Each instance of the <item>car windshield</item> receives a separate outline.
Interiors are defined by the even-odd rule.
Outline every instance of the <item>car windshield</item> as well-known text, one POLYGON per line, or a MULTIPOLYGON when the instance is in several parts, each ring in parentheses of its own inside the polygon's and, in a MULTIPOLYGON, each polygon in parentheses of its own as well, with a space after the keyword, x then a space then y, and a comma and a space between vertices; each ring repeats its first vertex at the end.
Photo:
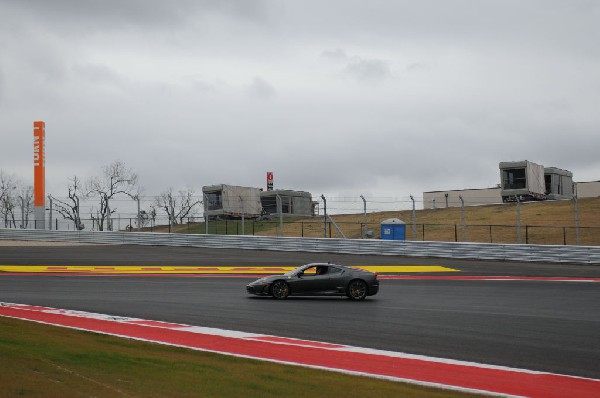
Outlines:
POLYGON ((306 264, 308 265, 303 265, 295 269, 284 274, 286 276, 294 276, 300 273, 307 272, 311 272, 306 270, 312 267, 312 271, 313 273, 315 272, 314 267, 314 265, 310 265, 306 264))
POLYGON ((301 273, 302 267, 298 267, 300 268, 297 268, 284 274, 284 276, 292 276, 297 275, 300 271, 301 273))

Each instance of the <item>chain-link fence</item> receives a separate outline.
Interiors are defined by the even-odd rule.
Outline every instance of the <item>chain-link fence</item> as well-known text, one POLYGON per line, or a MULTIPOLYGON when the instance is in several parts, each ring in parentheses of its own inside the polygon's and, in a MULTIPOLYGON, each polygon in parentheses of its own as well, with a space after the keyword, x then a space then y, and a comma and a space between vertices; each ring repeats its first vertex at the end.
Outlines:
MULTIPOLYGON (((600 198, 588 198, 577 201, 571 200, 525 204, 519 203, 469 207, 467 202, 463 207, 415 210, 407 209, 406 202, 396 203, 403 210, 393 211, 371 211, 362 213, 323 215, 312 217, 281 217, 270 215, 270 219, 209 220, 207 227, 201 214, 172 221, 164 214, 156 214, 152 217, 145 216, 138 219, 136 212, 116 213, 111 216, 109 221, 105 220, 101 229, 99 219, 94 217, 80 219, 80 225, 87 231, 110 230, 201 234, 275 236, 315 238, 319 237, 380 238, 381 222, 388 218, 399 218, 406 222, 406 240, 425 241, 540 244, 557 245, 600 245, 600 198), (481 221, 496 221, 487 223, 481 221)), ((44 222, 44 229, 71 231, 76 230, 74 221, 64 219, 55 212, 53 217, 44 222)), ((34 221, 30 220, 25 226, 18 222, 4 227, 35 229, 34 221)), ((354 203, 345 198, 341 204, 354 203)))

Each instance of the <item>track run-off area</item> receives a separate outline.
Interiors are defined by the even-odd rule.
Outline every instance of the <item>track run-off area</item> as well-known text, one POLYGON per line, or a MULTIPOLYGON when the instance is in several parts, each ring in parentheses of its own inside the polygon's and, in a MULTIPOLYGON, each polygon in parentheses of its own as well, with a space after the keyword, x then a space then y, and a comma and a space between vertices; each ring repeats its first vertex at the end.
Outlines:
POLYGON ((226 354, 439 386, 511 396, 548 397, 600 397, 600 267, 591 265, 495 262, 378 256, 363 256, 183 248, 91 245, 71 247, 0 247, 0 315, 226 354), (283 273, 303 263, 329 261, 379 272, 381 292, 359 303, 336 297, 294 297, 282 301, 246 295, 245 283, 264 274, 283 273))

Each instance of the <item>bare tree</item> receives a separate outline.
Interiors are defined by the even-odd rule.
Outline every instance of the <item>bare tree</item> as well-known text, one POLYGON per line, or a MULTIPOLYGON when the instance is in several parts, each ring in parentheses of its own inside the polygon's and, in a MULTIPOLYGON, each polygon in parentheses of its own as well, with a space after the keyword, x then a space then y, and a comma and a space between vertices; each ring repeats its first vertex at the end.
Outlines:
POLYGON ((168 188, 170 189, 162 193, 156 198, 155 204, 160 208, 166 212, 171 224, 182 224, 184 218, 192 215, 195 207, 202 202, 194 196, 194 189, 181 190, 175 195, 172 188, 168 188))
POLYGON ((29 221, 29 215, 33 213, 33 187, 29 185, 25 185, 21 183, 18 183, 18 206, 20 210, 21 216, 21 228, 27 228, 29 221))
POLYGON ((106 230, 113 230, 110 216, 118 209, 110 207, 110 202, 116 195, 123 194, 133 198, 136 194, 138 176, 130 169, 126 168, 124 162, 118 160, 103 168, 103 175, 100 177, 94 177, 90 179, 87 185, 87 192, 89 196, 96 196, 100 199, 99 208, 96 213, 96 217, 91 217, 96 219, 100 231, 104 230, 104 223, 106 219, 106 230))
POLYGON ((70 181, 72 182, 68 186, 68 199, 64 201, 52 196, 56 209, 64 218, 72 221, 76 230, 82 230, 85 225, 81 222, 80 211, 80 197, 85 197, 81 190, 81 184, 78 177, 74 176, 70 181))
POLYGON ((16 224, 14 211, 16 207, 17 178, 13 175, 9 175, 0 169, 0 214, 4 221, 4 227, 8 228, 12 225, 16 229, 16 224))

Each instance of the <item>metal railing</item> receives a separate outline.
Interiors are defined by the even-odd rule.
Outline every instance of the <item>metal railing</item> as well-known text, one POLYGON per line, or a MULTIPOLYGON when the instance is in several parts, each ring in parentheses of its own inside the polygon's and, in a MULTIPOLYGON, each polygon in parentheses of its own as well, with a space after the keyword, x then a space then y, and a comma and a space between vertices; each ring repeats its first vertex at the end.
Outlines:
POLYGON ((23 240, 73 242, 104 244, 122 244, 180 246, 210 248, 260 250, 383 255, 397 255, 415 257, 432 257, 501 260, 532 262, 575 263, 600 264, 600 247, 591 246, 504 244, 449 242, 395 241, 368 239, 304 238, 224 235, 174 234, 163 233, 64 231, 0 229, 0 240, 23 240))

